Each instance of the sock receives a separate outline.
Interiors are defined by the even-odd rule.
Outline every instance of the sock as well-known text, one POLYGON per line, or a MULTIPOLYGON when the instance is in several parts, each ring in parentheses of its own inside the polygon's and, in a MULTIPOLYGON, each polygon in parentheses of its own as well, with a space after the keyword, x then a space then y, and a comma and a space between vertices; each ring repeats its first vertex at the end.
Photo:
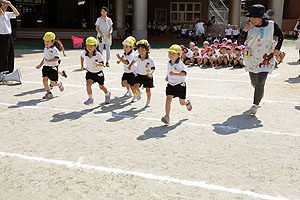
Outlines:
POLYGON ((133 93, 133 96, 137 96, 137 93, 133 93))
POLYGON ((109 90, 105 95, 105 96, 109 96, 109 90))
POLYGON ((92 94, 88 94, 89 99, 92 99, 92 94))

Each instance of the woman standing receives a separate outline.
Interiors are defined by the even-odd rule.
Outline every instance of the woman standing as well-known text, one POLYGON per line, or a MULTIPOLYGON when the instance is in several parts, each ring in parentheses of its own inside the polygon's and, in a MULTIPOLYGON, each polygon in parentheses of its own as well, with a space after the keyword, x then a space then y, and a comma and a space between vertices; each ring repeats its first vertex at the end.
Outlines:
POLYGON ((14 71, 14 49, 13 38, 11 34, 12 32, 11 26, 10 19, 14 19, 18 16, 20 15, 17 9, 12 5, 10 1, 2 0, 0 0, 0 53, 0 72, 7 71, 10 73, 14 71), (13 11, 14 12, 6 12, 6 11, 9 6, 13 11))
POLYGON ((110 47, 112 43, 113 22, 112 21, 109 17, 107 17, 108 10, 106 7, 102 7, 101 10, 101 17, 98 18, 95 25, 96 25, 97 36, 100 52, 102 54, 103 54, 104 46, 105 44, 106 52, 106 67, 109 67, 110 51, 110 47))
POLYGON ((250 12, 245 16, 249 18, 250 24, 246 24, 240 38, 239 44, 245 44, 246 48, 244 59, 245 68, 249 73, 251 81, 251 85, 255 88, 254 96, 253 105, 250 110, 250 115, 255 115, 257 111, 264 94, 264 88, 265 84, 268 74, 272 72, 275 66, 275 60, 274 56, 277 56, 282 45, 283 40, 283 36, 282 32, 276 23, 267 20, 268 17, 265 13, 265 7, 259 4, 251 5, 250 12), (278 42, 274 50, 273 39, 274 35, 278 37, 278 42))

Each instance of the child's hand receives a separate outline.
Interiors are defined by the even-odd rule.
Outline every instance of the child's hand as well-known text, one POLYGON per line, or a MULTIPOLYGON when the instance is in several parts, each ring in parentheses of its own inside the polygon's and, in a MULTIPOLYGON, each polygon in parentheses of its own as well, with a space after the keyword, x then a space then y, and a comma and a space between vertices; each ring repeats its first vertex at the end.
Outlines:
POLYGON ((86 69, 83 65, 81 68, 82 71, 86 70, 86 69))
POLYGON ((128 70, 131 70, 131 66, 128 66, 128 70))
POLYGON ((41 67, 40 63, 39 65, 38 65, 34 68, 39 69, 41 68, 41 67))
POLYGON ((67 56, 64 52, 63 55, 64 57, 68 57, 67 56))
POLYGON ((148 72, 147 75, 149 78, 153 75, 152 74, 151 72, 148 72))
POLYGON ((165 81, 168 81, 168 76, 166 76, 165 79, 165 81))
POLYGON ((95 61, 94 60, 94 64, 96 67, 103 66, 103 63, 99 63, 95 61))
POLYGON ((117 57, 120 61, 121 58, 119 54, 116 54, 117 57))
POLYGON ((169 74, 172 76, 176 75, 175 74, 175 73, 171 71, 169 74))

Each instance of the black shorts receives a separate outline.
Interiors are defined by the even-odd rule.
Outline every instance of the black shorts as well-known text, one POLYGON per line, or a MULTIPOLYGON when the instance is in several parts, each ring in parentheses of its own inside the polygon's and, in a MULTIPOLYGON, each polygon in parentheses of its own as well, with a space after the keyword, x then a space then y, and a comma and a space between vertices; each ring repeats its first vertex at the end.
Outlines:
POLYGON ((226 35, 227 40, 228 39, 232 39, 231 35, 226 35))
POLYGON ((56 70, 54 69, 50 66, 43 66, 42 73, 42 77, 47 77, 52 81, 58 81, 58 66, 54 67, 55 69, 56 67, 56 70))
POLYGON ((233 35, 233 39, 236 40, 239 38, 239 35, 233 35))
POLYGON ((122 77, 122 82, 126 80, 130 86, 134 86, 135 82, 135 77, 136 77, 134 73, 124 73, 122 77))
POLYGON ((175 86, 170 85, 170 84, 167 85, 166 90, 166 94, 167 96, 172 94, 173 98, 179 97, 181 99, 186 99, 186 84, 184 81, 183 83, 175 85, 175 86))
POLYGON ((105 81, 104 76, 104 75, 103 71, 102 71, 95 73, 94 73, 87 71, 86 75, 85 79, 86 77, 86 80, 90 80, 89 79, 93 80, 93 81, 98 83, 100 85, 104 85, 104 79, 105 81))
POLYGON ((147 75, 142 75, 138 74, 135 78, 135 83, 139 83, 141 87, 143 84, 144 88, 152 88, 154 87, 153 82, 153 75, 150 79, 147 75))

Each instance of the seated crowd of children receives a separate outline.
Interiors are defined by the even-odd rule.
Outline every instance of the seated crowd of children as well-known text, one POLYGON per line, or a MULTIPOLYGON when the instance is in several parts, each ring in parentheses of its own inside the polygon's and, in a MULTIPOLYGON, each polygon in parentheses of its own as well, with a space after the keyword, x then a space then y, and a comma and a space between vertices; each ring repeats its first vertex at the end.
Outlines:
POLYGON ((181 56, 182 61, 187 65, 197 65, 205 67, 213 67, 220 66, 227 67, 242 68, 244 65, 243 61, 243 57, 245 54, 245 46, 238 46, 237 42, 232 43, 231 39, 223 38, 221 43, 218 39, 214 40, 212 45, 207 41, 203 41, 203 49, 199 49, 194 42, 190 42, 189 47, 190 48, 186 48, 183 44, 181 47, 183 52, 181 56))

